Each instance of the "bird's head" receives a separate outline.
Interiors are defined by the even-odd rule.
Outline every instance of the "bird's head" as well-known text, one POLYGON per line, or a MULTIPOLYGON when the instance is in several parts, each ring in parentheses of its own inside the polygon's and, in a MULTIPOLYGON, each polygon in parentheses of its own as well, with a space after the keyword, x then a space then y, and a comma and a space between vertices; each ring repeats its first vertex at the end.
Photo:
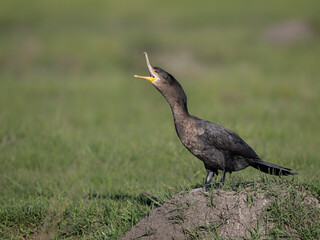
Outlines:
POLYGON ((181 86, 177 80, 170 74, 164 70, 158 67, 154 67, 150 64, 147 53, 144 53, 146 58, 147 65, 149 72, 150 76, 146 76, 134 75, 134 77, 145 79, 152 83, 156 88, 166 99, 172 108, 173 108, 179 105, 184 107, 184 113, 187 113, 187 108, 186 106, 187 102, 187 98, 181 86))
POLYGON ((145 79, 152 83, 155 87, 159 89, 164 88, 169 86, 167 85, 173 85, 176 81, 173 76, 164 70, 159 67, 155 67, 151 66, 148 56, 146 52, 144 52, 149 73, 150 76, 146 76, 134 75, 134 77, 145 79))

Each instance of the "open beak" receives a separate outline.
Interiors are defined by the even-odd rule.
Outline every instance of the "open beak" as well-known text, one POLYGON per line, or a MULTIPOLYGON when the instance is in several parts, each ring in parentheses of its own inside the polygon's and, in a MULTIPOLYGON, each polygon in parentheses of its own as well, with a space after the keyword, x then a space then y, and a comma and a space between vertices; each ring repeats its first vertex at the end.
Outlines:
POLYGON ((157 79, 158 77, 150 63, 149 60, 148 56, 146 52, 144 52, 146 59, 147 66, 149 71, 150 76, 146 76, 134 75, 134 77, 141 78, 145 79, 151 82, 151 83, 157 79))

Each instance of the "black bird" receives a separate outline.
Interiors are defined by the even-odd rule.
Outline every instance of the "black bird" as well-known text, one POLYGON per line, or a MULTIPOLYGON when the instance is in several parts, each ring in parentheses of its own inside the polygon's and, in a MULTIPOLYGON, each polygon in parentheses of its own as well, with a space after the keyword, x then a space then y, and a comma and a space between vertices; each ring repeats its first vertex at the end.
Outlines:
POLYGON ((245 142, 234 132, 214 123, 200 119, 189 114, 187 107, 187 98, 185 93, 178 81, 170 74, 164 70, 158 67, 152 67, 149 61, 147 53, 145 53, 146 61, 150 76, 143 76, 135 75, 135 77, 145 79, 151 82, 156 88, 165 98, 169 104, 172 110, 176 132, 183 145, 195 156, 203 162, 207 172, 205 187, 207 190, 214 174, 218 175, 218 170, 222 170, 221 184, 224 184, 225 176, 226 172, 231 172, 244 169, 249 166, 253 167, 263 172, 276 175, 286 175, 297 174, 289 168, 282 167, 271 163, 262 161, 252 148, 245 142))

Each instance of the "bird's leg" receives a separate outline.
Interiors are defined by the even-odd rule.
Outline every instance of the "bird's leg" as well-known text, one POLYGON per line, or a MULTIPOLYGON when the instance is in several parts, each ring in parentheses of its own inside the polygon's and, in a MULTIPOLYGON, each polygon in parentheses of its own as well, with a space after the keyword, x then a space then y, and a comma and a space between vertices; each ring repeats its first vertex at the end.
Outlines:
POLYGON ((214 173, 213 171, 207 170, 207 174, 205 183, 205 187, 204 185, 206 192, 210 187, 210 183, 212 179, 213 175, 214 177, 214 173))
POLYGON ((223 185, 224 185, 225 178, 226 172, 224 169, 222 172, 222 175, 220 183, 223 185))

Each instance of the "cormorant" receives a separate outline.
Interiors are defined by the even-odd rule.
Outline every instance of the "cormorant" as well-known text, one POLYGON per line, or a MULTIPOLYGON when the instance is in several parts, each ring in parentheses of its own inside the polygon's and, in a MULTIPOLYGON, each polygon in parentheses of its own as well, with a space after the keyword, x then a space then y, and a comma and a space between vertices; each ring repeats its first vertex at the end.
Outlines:
POLYGON ((147 53, 145 53, 146 61, 150 76, 144 76, 134 75, 134 77, 146 79, 153 84, 156 88, 165 98, 169 104, 172 110, 176 132, 183 145, 195 156, 203 162, 207 172, 205 183, 205 188, 208 189, 213 176, 218 174, 218 170, 222 170, 221 184, 224 184, 225 176, 226 172, 230 172, 241 170, 251 166, 263 172, 275 175, 286 175, 297 174, 289 168, 282 167, 271 163, 262 161, 252 148, 235 133, 217 124, 207 121, 198 118, 190 115, 187 108, 187 98, 183 89, 177 80, 170 74, 159 67, 152 67, 149 61, 147 53))

